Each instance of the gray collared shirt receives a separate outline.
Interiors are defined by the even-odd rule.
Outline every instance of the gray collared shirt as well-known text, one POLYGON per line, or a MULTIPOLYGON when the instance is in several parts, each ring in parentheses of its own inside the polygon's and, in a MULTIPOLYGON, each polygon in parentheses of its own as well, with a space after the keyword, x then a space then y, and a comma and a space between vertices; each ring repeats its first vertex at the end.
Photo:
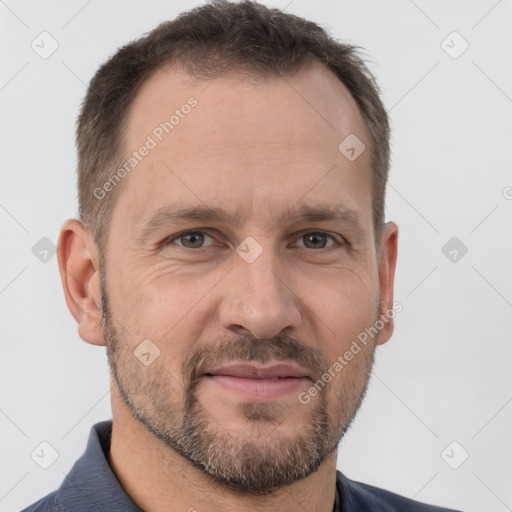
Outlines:
MULTIPOLYGON (((58 489, 25 509, 21 512, 144 512, 130 498, 121 486, 110 466, 107 458, 110 448, 112 429, 112 420, 96 423, 91 429, 85 453, 78 459, 58 489)), ((336 494, 332 512, 457 512, 420 503, 385 490, 350 480, 337 470, 336 475, 336 494)))

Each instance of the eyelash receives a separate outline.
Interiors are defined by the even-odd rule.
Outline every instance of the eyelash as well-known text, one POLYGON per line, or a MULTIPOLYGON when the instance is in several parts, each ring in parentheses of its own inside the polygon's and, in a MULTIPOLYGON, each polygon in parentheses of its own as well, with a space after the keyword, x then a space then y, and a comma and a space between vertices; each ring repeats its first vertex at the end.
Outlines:
MULTIPOLYGON (((304 232, 300 235, 298 239, 300 239, 309 234, 318 234, 325 235, 330 238, 335 243, 331 246, 317 249, 312 249, 310 250, 315 251, 326 250, 331 249, 336 246, 348 248, 349 244, 344 238, 342 241, 337 240, 334 236, 327 232, 321 231, 317 231, 313 230, 304 232)), ((195 234, 200 233, 205 235, 213 239, 214 237, 210 235, 206 232, 200 229, 198 230, 192 230, 184 231, 172 236, 165 239, 161 244, 161 249, 169 246, 179 239, 189 234, 195 234)), ((189 248, 182 245, 178 245, 179 248, 188 251, 197 251, 201 249, 207 249, 208 247, 189 248)), ((302 249, 310 249, 307 247, 302 247, 302 249)))

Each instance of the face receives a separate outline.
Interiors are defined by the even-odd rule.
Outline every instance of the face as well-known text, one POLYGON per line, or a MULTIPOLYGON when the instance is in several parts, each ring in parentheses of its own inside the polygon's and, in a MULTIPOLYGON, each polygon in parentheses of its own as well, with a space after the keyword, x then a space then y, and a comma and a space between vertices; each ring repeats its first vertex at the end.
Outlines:
POLYGON ((114 210, 105 261, 100 262, 105 339, 113 377, 125 406, 136 420, 161 441, 165 449, 174 450, 215 481, 240 492, 262 494, 310 475, 333 452, 357 411, 365 391, 378 338, 370 339, 348 363, 343 357, 363 330, 375 324, 381 312, 378 261, 373 237, 370 158, 368 150, 352 161, 337 146, 352 133, 369 148, 370 144, 363 120, 347 89, 323 66, 315 65, 291 78, 255 81, 236 75, 200 83, 177 69, 159 71, 142 86, 128 113, 126 143, 129 155, 143 146, 150 148, 129 173, 114 210))

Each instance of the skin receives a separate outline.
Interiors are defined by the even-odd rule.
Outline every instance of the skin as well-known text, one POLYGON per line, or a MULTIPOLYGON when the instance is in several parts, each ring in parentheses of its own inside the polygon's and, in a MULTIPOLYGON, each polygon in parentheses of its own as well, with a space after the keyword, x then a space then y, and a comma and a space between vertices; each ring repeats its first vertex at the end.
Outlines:
MULTIPOLYGON (((79 336, 88 343, 107 346, 111 368, 113 431, 109 462, 127 494, 146 511, 290 510, 332 511, 338 443, 356 413, 365 392, 376 346, 389 340, 394 329, 392 320, 307 404, 299 402, 296 392, 272 399, 252 400, 222 389, 204 377, 190 381, 193 370, 241 360, 251 349, 258 365, 281 361, 304 367, 314 379, 346 352, 359 333, 378 319, 378 313, 392 309, 398 233, 397 224, 388 221, 380 247, 375 246, 371 210, 370 140, 361 114, 345 86, 323 65, 315 64, 291 77, 259 80, 234 73, 209 82, 194 80, 179 68, 160 70, 145 82, 128 110, 126 146, 130 152, 140 147, 155 128, 193 95, 199 103, 144 159, 126 179, 114 211, 105 262, 98 261, 98 250, 88 231, 74 218, 62 226, 58 247, 59 265, 67 304, 78 324, 79 336), (163 205, 178 201, 185 205, 223 207, 243 218, 243 223, 188 221, 180 225, 166 224, 142 241, 139 236, 154 212, 163 205), (339 220, 298 222, 294 217, 277 224, 275 219, 289 208, 302 205, 325 206, 342 204, 358 213, 361 231, 339 220), (195 399, 189 432, 199 432, 195 461, 188 457, 183 434, 187 397, 195 399), (365 143, 367 150, 352 163, 337 148, 351 132, 365 143), (147 337, 160 349, 160 355, 147 367, 134 357, 133 350, 147 337), (235 250, 248 235, 256 240, 263 252, 250 264, 235 250), (200 230, 204 247, 192 246, 198 239, 178 239, 161 248, 162 241, 185 230, 200 230), (222 477, 236 472, 249 479, 228 485, 222 477), (292 474, 290 461, 304 473, 283 484, 283 475, 292 474), (271 466, 276 472, 275 484, 261 480, 271 466), (334 236, 311 240, 305 235, 320 232, 334 236), (316 453, 298 454, 296 448, 317 447, 316 453), (197 462, 208 455, 212 465, 206 468, 197 462), (241 453, 250 457, 250 465, 242 465, 241 453), (346 239, 348 246, 334 243, 346 239)), ((304 381, 299 391, 307 391, 314 381, 304 381)))

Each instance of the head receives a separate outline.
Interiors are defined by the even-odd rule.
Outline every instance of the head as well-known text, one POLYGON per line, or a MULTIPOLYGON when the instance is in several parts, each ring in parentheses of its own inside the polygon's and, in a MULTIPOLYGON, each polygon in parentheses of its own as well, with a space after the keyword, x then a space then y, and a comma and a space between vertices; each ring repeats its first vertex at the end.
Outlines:
POLYGON ((264 494, 312 474, 335 450, 358 410, 368 384, 376 346, 390 339, 393 328, 393 286, 398 230, 394 223, 384 224, 385 189, 389 164, 389 125, 375 81, 354 48, 332 39, 322 28, 306 20, 251 2, 216 2, 193 9, 118 50, 99 70, 91 81, 79 118, 77 132, 79 219, 64 224, 59 241, 59 263, 68 305, 78 322, 80 336, 91 344, 106 345, 113 382, 113 412, 123 409, 167 449, 179 454, 216 483, 238 492, 264 494), (281 362, 293 367, 301 377, 285 381, 289 387, 273 395, 257 396, 233 388, 217 371, 236 362, 262 369, 281 362), (379 321, 382 327, 363 341, 360 335, 379 321))

